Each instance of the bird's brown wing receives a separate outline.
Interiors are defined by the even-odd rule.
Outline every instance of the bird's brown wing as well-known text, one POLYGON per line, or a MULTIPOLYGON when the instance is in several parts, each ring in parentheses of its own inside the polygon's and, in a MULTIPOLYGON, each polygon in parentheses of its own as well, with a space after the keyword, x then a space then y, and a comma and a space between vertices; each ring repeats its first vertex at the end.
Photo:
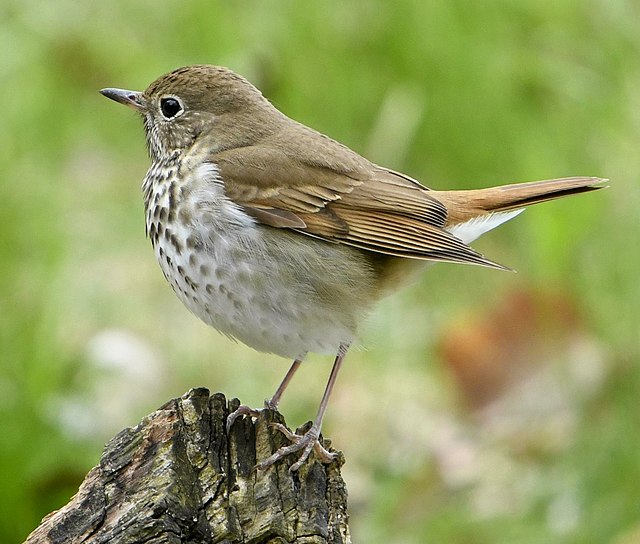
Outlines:
POLYGON ((303 153, 292 153, 271 145, 255 145, 223 151, 210 158, 220 169, 227 196, 260 222, 278 228, 287 228, 328 241, 346 244, 370 251, 401 257, 430 260, 470 263, 502 268, 482 256, 444 229, 448 212, 443 204, 431 196, 429 190, 414 180, 401 174, 375 166, 339 144, 327 139, 340 152, 334 157, 321 152, 322 162, 311 157, 306 160, 303 153))

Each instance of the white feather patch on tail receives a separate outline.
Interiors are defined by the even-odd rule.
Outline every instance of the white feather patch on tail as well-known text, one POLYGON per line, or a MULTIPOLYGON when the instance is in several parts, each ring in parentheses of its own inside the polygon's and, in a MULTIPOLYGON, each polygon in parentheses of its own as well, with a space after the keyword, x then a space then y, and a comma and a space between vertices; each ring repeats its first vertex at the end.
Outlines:
POLYGON ((496 212, 476 217, 466 222, 454 225, 447 228, 449 232, 467 244, 473 241, 483 234, 495 228, 518 215, 525 209, 523 208, 504 212, 496 212))

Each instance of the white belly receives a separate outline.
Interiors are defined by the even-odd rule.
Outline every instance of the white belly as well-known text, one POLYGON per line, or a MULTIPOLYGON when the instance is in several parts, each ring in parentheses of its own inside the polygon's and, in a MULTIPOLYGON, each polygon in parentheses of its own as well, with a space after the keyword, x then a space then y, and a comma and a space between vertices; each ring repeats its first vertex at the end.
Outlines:
MULTIPOLYGON (((264 263, 270 257, 265 253, 256 253, 238 245, 238 240, 229 234, 216 236, 205 249, 178 252, 156 250, 156 255, 165 275, 180 300, 198 317, 221 332, 242 342, 259 351, 270 352, 290 358, 303 357, 306 352, 336 353, 339 345, 352 339, 356 330, 340 320, 334 308, 326 307, 311 290, 313 286, 299 281, 300 274, 293 275, 278 263, 264 263)), ((190 234, 177 232, 175 237, 185 245, 190 234)), ((297 263, 287 263, 294 268, 297 263)))
POLYGON ((219 183, 205 183, 206 193, 201 189, 182 190, 181 204, 188 213, 176 213, 166 228, 159 226, 157 218, 163 213, 161 208, 169 203, 169 190, 159 191, 157 201, 160 211, 147 210, 147 225, 157 258, 165 276, 181 301, 198 317, 221 332, 259 351, 269 352, 290 358, 303 357, 307 352, 336 353, 340 344, 352 342, 357 323, 363 312, 362 293, 372 281, 370 270, 361 278, 353 276, 352 258, 358 258, 358 253, 349 248, 319 241, 297 234, 262 226, 225 198, 219 183), (344 288, 333 289, 333 273, 344 282, 344 288))

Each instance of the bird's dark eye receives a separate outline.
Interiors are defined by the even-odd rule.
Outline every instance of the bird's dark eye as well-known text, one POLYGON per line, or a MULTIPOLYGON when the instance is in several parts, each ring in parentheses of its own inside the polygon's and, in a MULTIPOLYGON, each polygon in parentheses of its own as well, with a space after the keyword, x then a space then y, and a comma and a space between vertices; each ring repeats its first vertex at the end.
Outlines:
POLYGON ((179 100, 175 98, 171 97, 162 98, 160 102, 160 106, 162 113, 165 118, 170 119, 174 117, 181 112, 183 108, 179 100))

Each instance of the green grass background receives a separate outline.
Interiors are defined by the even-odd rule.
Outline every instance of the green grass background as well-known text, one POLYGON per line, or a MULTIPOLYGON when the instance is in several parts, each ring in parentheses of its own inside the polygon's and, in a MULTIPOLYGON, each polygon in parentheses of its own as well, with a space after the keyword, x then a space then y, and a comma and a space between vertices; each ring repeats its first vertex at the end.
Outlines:
MULTIPOLYGON (((183 309, 166 286, 144 234, 140 183, 147 167, 141 123, 131 112, 104 99, 96 91, 107 86, 142 89, 159 75, 181 65, 204 62, 229 66, 252 80, 283 112, 341 141, 379 163, 404 171, 435 188, 468 188, 570 175, 593 175, 611 178, 609 190, 536 207, 476 244, 483 253, 520 271, 510 274, 452 265, 433 266, 414 286, 384 301, 362 329, 362 349, 351 352, 326 420, 325 432, 345 454, 354 542, 558 543, 640 543, 640 289, 637 277, 640 264, 640 7, 626 0, 541 0, 312 2, 231 1, 99 2, 5 0, 0 8, 0 185, 0 542, 21 542, 45 514, 67 502, 111 435, 190 387, 203 385, 257 406, 273 391, 289 363, 233 343, 205 327, 183 309), (469 318, 485 323, 512 292, 519 291, 567 296, 579 318, 554 342, 555 321, 527 337, 532 353, 544 352, 544 361, 531 360, 512 394, 498 395, 489 412, 473 410, 437 346, 447 331, 469 318)), ((284 398, 282 409, 292 426, 313 416, 329 369, 329 360, 313 356, 284 398)))

